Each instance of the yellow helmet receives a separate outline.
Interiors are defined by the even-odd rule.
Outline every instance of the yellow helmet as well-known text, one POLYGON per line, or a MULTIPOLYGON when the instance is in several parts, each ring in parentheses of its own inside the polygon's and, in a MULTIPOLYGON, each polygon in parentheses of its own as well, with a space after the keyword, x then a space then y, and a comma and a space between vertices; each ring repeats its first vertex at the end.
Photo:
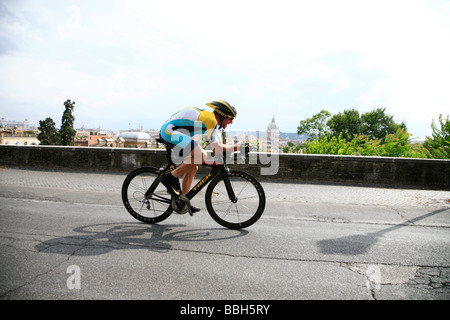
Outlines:
POLYGON ((234 119, 237 115, 237 112, 235 108, 229 103, 227 101, 221 100, 216 100, 218 101, 214 101, 206 103, 206 105, 214 109, 214 112, 218 114, 221 118, 226 118, 226 117, 234 119))

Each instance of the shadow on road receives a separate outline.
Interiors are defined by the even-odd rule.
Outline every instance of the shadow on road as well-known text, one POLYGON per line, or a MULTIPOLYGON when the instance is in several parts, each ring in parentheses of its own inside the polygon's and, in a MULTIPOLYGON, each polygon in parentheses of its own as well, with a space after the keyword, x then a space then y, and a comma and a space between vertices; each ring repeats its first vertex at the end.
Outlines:
POLYGON ((321 240, 317 242, 319 248, 321 253, 326 254, 358 255, 365 254, 378 240, 378 238, 389 232, 399 229, 406 226, 410 226, 419 221, 447 210, 449 208, 443 208, 415 218, 407 221, 407 223, 403 223, 375 232, 359 235, 354 235, 333 239, 321 240))
POLYGON ((181 224, 163 225, 150 225, 138 223, 108 223, 106 224, 98 224, 79 227, 74 229, 77 234, 69 236, 55 238, 42 242, 34 247, 40 252, 49 253, 63 254, 71 256, 91 256, 103 254, 119 249, 144 249, 156 252, 164 253, 169 251, 172 247, 171 242, 202 241, 218 241, 236 238, 247 235, 249 231, 243 230, 233 230, 220 228, 210 229, 192 229, 188 230, 180 229, 186 226, 181 224))

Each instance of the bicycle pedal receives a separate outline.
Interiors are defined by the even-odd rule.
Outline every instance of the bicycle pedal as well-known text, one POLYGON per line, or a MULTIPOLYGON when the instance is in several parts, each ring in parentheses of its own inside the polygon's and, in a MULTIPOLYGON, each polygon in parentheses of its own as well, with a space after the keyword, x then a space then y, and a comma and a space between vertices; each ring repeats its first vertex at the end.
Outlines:
POLYGON ((194 206, 190 206, 189 208, 189 212, 192 217, 194 215, 192 214, 199 212, 200 210, 200 208, 194 206))

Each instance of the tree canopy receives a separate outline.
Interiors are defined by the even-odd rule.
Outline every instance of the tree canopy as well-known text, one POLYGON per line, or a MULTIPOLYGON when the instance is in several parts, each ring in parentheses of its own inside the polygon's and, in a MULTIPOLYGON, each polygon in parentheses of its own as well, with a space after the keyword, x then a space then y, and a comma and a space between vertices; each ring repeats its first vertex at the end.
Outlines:
POLYGON ((322 110, 320 112, 305 120, 300 121, 300 126, 296 129, 299 135, 303 134, 307 134, 314 138, 320 138, 329 132, 329 129, 327 123, 328 120, 331 115, 328 111, 322 110))
POLYGON ((52 118, 49 117, 44 120, 39 121, 40 126, 37 128, 40 132, 37 137, 41 145, 59 145, 74 146, 74 138, 76 134, 76 130, 73 128, 74 120, 73 111, 75 103, 69 99, 64 103, 65 109, 62 118, 62 123, 59 132, 56 128, 55 123, 52 118))
POLYGON ((39 125, 38 129, 40 132, 37 136, 37 138, 40 142, 40 144, 45 145, 59 145, 60 143, 60 138, 59 133, 55 126, 55 123, 51 117, 49 117, 44 120, 39 121, 39 125))
POLYGON ((74 144, 74 138, 76 134, 76 132, 74 128, 73 129, 73 125, 75 118, 73 115, 73 111, 75 103, 69 99, 64 103, 65 109, 63 113, 61 128, 60 130, 61 144, 67 146, 73 146, 74 144))
POLYGON ((423 144, 411 141, 411 134, 407 132, 407 127, 404 122, 396 123, 393 116, 386 114, 385 108, 377 108, 360 115, 356 109, 347 109, 332 116, 328 111, 323 110, 310 118, 301 121, 297 133, 310 135, 311 139, 300 146, 289 145, 283 148, 283 152, 302 152, 310 154, 327 154, 350 155, 377 156, 422 158, 445 159, 450 159, 450 126, 449 115, 445 120, 440 114, 438 124, 432 121, 432 137, 428 137, 423 144))
POLYGON ((376 108, 374 110, 360 114, 358 110, 354 109, 347 109, 332 116, 328 111, 323 110, 309 118, 305 120, 300 121, 300 125, 297 129, 299 134, 308 134, 314 139, 319 139, 325 136, 333 137, 340 137, 350 142, 356 135, 364 135, 372 139, 384 139, 389 134, 395 134, 399 128, 407 132, 407 128, 405 123, 396 123, 391 115, 385 114, 385 108, 376 108))
POLYGON ((350 109, 348 110, 344 110, 343 113, 339 113, 333 116, 328 120, 327 124, 329 127, 331 136, 338 137, 341 133, 343 138, 347 141, 352 140, 354 136, 361 133, 361 120, 360 115, 358 111, 354 109, 350 109))
POLYGON ((424 147, 429 150, 431 158, 440 159, 450 159, 450 125, 449 116, 445 119, 442 118, 442 115, 439 116, 439 122, 440 128, 436 125, 434 119, 431 126, 433 132, 431 137, 427 137, 424 143, 424 147))

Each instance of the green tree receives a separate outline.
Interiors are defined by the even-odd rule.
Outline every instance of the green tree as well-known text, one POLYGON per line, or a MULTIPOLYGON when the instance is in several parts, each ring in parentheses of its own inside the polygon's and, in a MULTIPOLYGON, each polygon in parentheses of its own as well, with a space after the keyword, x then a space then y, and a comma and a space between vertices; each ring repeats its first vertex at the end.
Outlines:
POLYGON ((306 134, 310 135, 313 139, 319 139, 323 136, 329 133, 329 129, 327 125, 327 121, 331 115, 328 111, 322 110, 320 112, 305 120, 300 121, 300 125, 297 129, 297 133, 300 135, 302 134, 306 134))
POLYGON ((39 121, 39 125, 38 129, 40 132, 37 136, 38 139, 42 145, 59 145, 60 143, 60 136, 55 126, 55 123, 52 118, 49 117, 44 120, 39 121))
POLYGON ((391 133, 386 135, 379 151, 379 156, 396 157, 415 157, 414 152, 411 150, 410 135, 409 133, 400 128, 395 133, 391 133))
POLYGON ((301 151, 301 145, 296 145, 293 143, 289 141, 288 141, 286 146, 282 148, 284 154, 285 153, 300 153, 301 151))
POLYGON ((360 134, 361 130, 361 122, 360 115, 358 111, 354 109, 347 109, 343 113, 339 113, 333 116, 328 120, 327 124, 330 129, 331 135, 337 138, 341 135, 341 137, 347 141, 351 141, 355 135, 360 134))
POLYGON ((73 146, 74 144, 74 140, 76 132, 77 131, 73 128, 73 124, 75 119, 73 115, 73 111, 75 103, 75 101, 73 102, 69 99, 64 103, 65 109, 63 113, 62 120, 62 122, 60 132, 61 140, 61 144, 67 146, 73 146))
POLYGON ((360 120, 361 121, 360 134, 366 135, 373 139, 383 139, 389 134, 396 134, 399 128, 404 131, 408 131, 405 123, 397 123, 393 120, 393 116, 385 114, 385 108, 377 108, 372 111, 362 114, 360 120))
POLYGON ((399 128, 407 132, 407 128, 405 123, 396 123, 394 120, 392 115, 387 115, 385 112, 385 108, 378 108, 360 115, 358 111, 354 109, 348 109, 331 117, 327 123, 330 129, 331 135, 337 137, 342 133, 342 137, 347 141, 351 141, 356 135, 365 135, 372 139, 379 139, 384 140, 388 134, 396 134, 399 128))
POLYGON ((432 131, 433 129, 432 137, 427 137, 425 143, 424 141, 424 146, 430 153, 429 157, 436 159, 450 159, 450 126, 449 115, 446 119, 442 119, 442 113, 439 117, 440 128, 437 127, 433 118, 432 123, 432 131))

